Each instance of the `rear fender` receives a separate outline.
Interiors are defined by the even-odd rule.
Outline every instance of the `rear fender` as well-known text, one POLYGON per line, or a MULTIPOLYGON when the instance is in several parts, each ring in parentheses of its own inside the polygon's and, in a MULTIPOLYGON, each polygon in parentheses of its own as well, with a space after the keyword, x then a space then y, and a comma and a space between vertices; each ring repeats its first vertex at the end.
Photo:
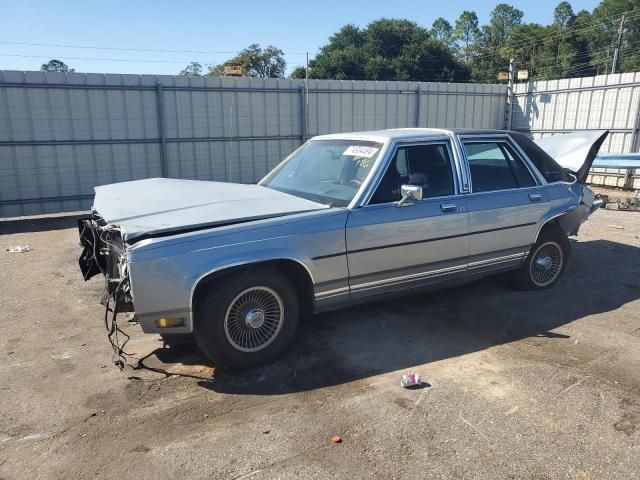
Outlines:
POLYGON ((536 236, 535 241, 537 241, 541 231, 545 226, 554 225, 562 230, 566 235, 570 236, 577 235, 580 225, 596 210, 602 206, 603 201, 596 197, 594 193, 590 188, 578 183, 574 183, 568 188, 576 195, 575 199, 570 202, 549 210, 541 220, 536 236))

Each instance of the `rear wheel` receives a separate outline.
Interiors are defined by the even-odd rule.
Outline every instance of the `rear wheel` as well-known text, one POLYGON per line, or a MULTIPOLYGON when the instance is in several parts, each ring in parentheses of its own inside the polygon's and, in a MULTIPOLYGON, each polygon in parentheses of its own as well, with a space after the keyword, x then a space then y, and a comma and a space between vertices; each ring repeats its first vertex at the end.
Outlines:
POLYGON ((539 290, 549 288, 554 285, 564 272, 570 253, 570 244, 566 235, 558 229, 549 228, 542 231, 537 241, 532 248, 525 261, 518 270, 513 272, 513 279, 516 287, 523 290, 539 290))
POLYGON ((196 313, 194 336, 197 344, 206 356, 219 366, 230 369, 246 369, 255 367, 273 360, 287 348, 293 339, 299 321, 299 304, 297 292, 288 277, 273 268, 255 267, 214 282, 201 292, 202 302, 196 313))

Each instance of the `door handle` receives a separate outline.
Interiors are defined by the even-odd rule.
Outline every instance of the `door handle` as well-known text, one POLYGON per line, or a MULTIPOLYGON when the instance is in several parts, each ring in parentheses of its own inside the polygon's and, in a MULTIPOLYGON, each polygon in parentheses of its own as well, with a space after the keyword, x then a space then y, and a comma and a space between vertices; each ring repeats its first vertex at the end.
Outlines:
POLYGON ((457 210, 457 206, 454 204, 441 204, 440 207, 443 212, 453 212, 457 210))
POLYGON ((538 202, 542 200, 542 196, 541 194, 537 194, 531 193, 533 194, 529 194, 529 197, 530 201, 534 202, 538 202))

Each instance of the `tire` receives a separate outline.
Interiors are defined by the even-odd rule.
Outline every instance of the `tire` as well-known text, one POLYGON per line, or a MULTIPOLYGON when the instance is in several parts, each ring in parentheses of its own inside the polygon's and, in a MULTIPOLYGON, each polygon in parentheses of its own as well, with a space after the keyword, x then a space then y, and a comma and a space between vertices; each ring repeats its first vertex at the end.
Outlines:
POLYGON ((219 367, 232 370, 245 370, 265 364, 273 360, 286 350, 292 342, 298 325, 300 313, 299 298, 296 290, 287 276, 275 269, 264 267, 255 267, 225 277, 208 285, 201 293, 201 299, 196 314, 194 329, 194 337, 200 350, 219 367))
POLYGON ((522 290, 540 290, 552 287, 562 275, 566 268, 570 254, 570 243, 565 233, 556 228, 548 228, 543 230, 523 264, 512 273, 512 279, 516 288, 522 290))

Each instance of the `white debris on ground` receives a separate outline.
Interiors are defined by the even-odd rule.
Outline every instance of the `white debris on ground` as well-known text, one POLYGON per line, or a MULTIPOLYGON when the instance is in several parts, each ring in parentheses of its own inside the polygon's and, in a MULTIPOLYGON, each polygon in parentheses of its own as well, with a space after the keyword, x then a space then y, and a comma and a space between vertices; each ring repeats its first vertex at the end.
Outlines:
POLYGON ((25 245, 23 246, 13 246, 6 249, 7 252, 14 253, 23 253, 31 251, 32 249, 29 245, 25 245))

